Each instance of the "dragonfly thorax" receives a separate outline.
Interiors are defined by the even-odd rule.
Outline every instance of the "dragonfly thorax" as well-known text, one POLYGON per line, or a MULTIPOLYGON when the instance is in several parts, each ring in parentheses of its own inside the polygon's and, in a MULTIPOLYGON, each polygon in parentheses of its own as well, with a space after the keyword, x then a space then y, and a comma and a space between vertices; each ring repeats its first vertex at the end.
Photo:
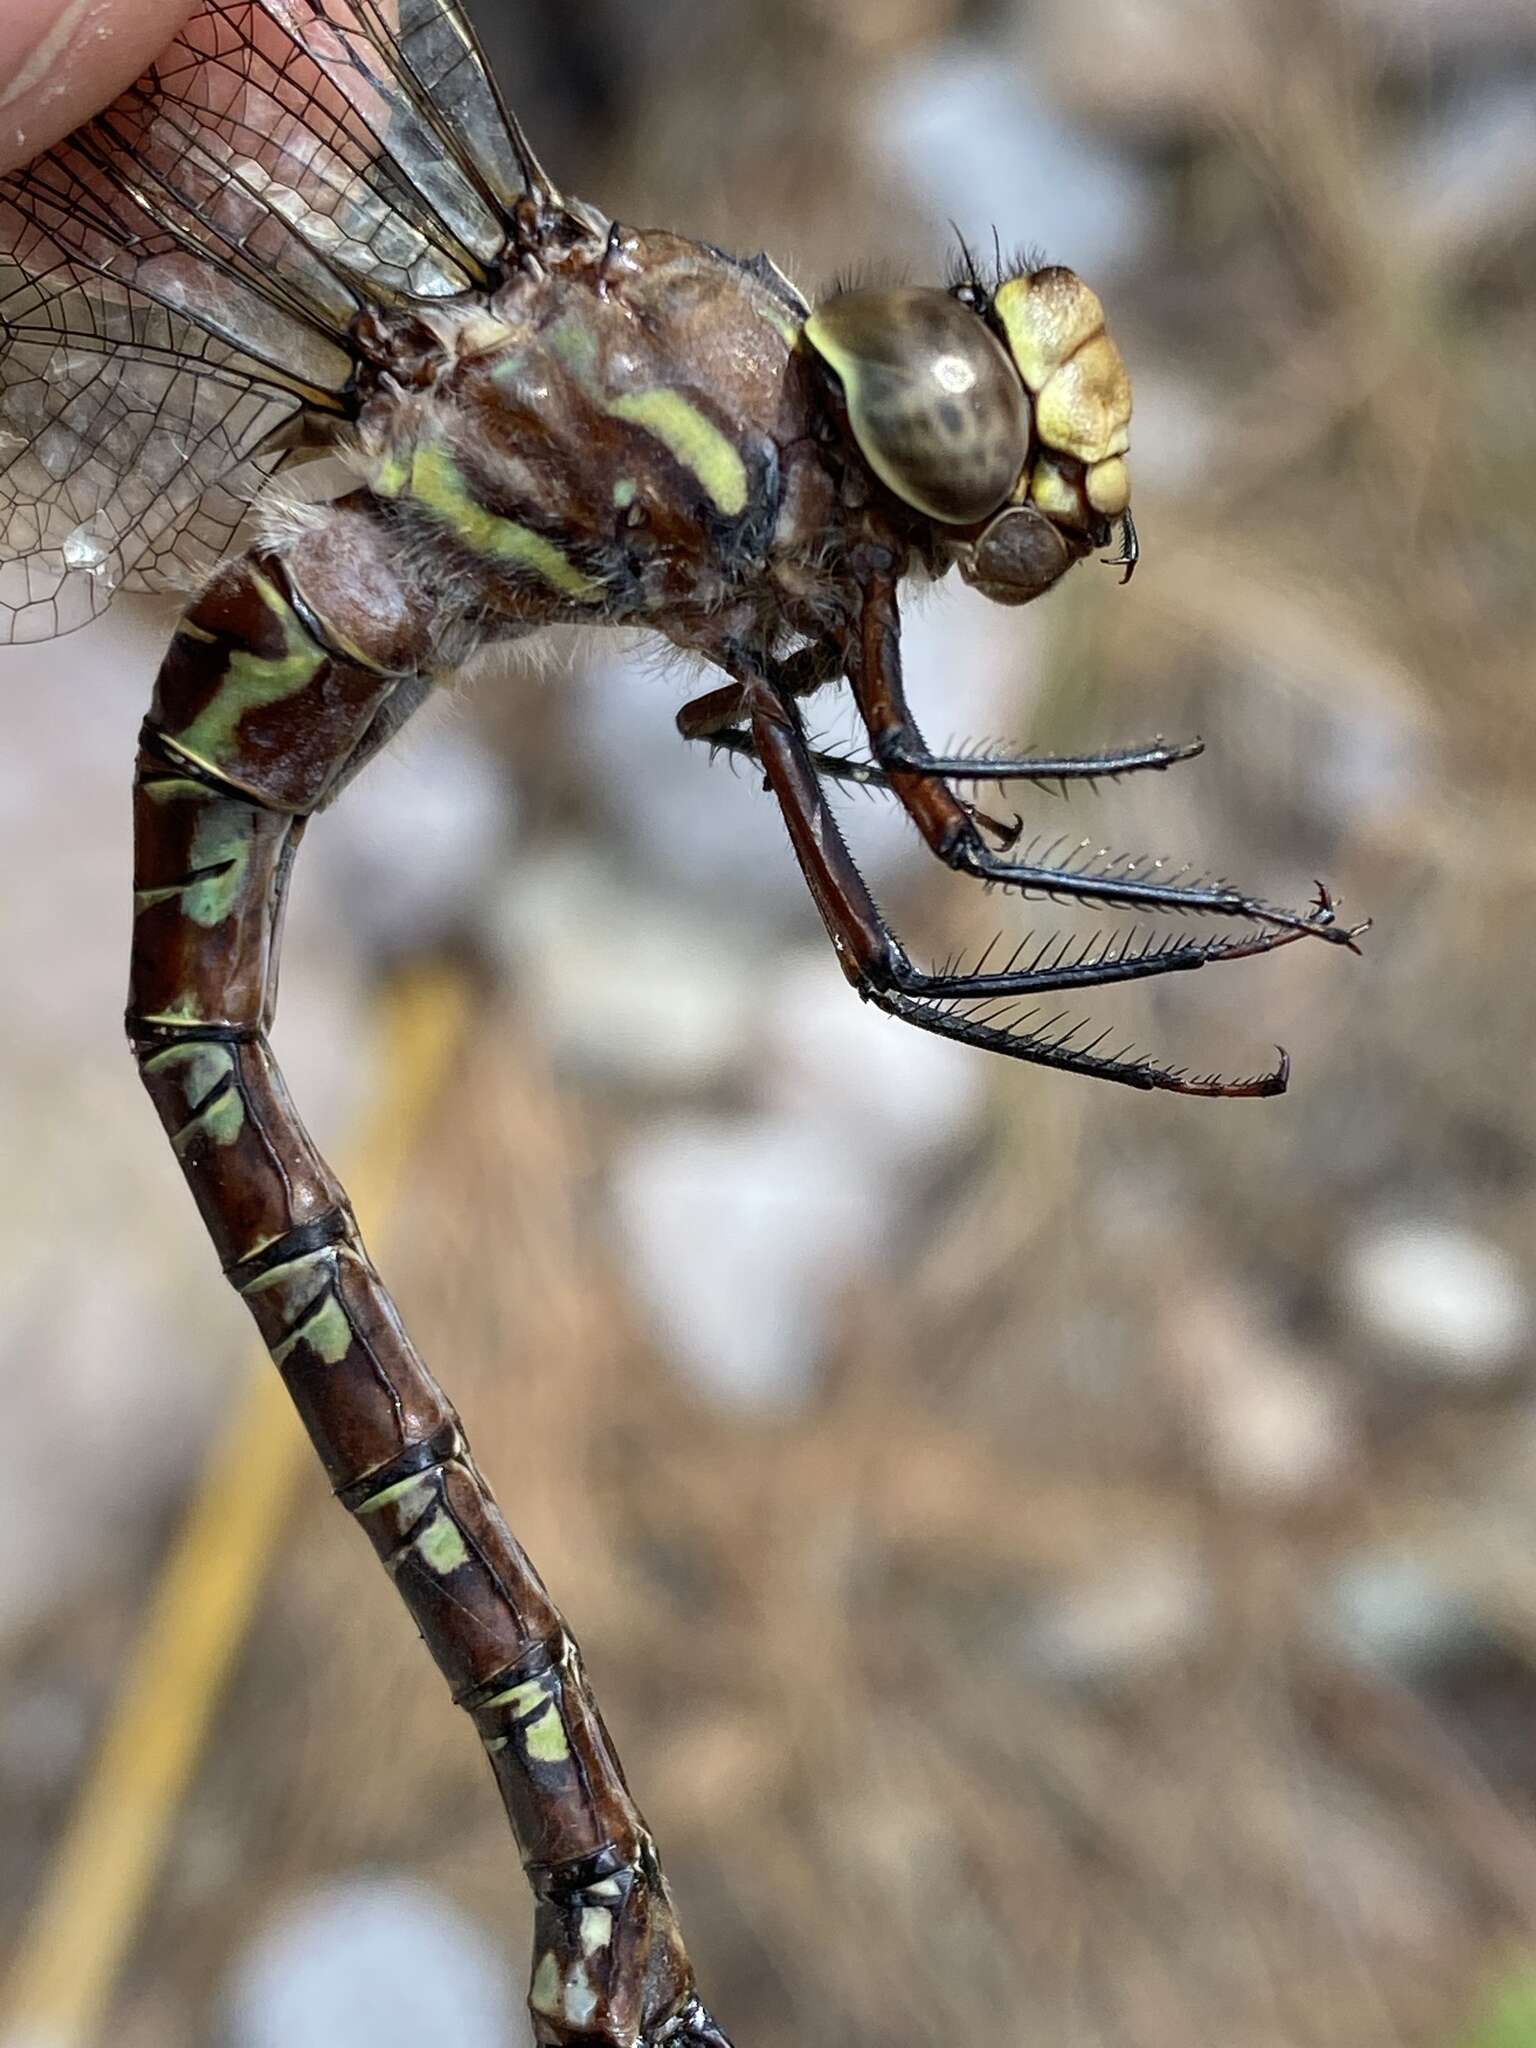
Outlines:
POLYGON ((612 230, 546 263, 533 262, 489 294, 405 323, 381 315, 372 327, 368 397, 360 414, 357 461, 361 479, 412 561, 439 558, 443 579, 493 632, 570 621, 649 623, 684 646, 709 648, 729 639, 771 644, 784 605, 813 592, 836 555, 837 487, 815 428, 820 409, 814 359, 799 345, 805 305, 770 265, 740 261, 676 235, 612 230))

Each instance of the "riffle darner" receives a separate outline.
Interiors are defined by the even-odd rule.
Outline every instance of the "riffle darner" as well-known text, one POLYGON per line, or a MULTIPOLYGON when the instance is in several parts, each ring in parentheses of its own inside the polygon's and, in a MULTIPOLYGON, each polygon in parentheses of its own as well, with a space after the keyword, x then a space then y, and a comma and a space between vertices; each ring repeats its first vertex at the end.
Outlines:
POLYGON ((501 100, 456 0, 212 0, 133 92, 0 189, 0 617, 10 638, 44 638, 91 617, 116 587, 185 588, 252 517, 254 542, 210 574, 177 625, 142 733, 136 784, 135 930, 127 1027, 140 1067, 232 1283, 248 1302, 340 1497, 364 1527, 487 1750, 536 1896, 533 2024, 544 2042, 723 2040, 698 1997, 663 1874, 560 1616, 476 1471, 457 1416, 414 1351, 360 1241, 345 1194, 299 1124, 269 1047, 283 894, 305 825, 471 651, 558 622, 648 624, 729 678, 678 715, 683 735, 759 764, 847 977, 861 995, 916 1026, 1002 1053, 1135 1087, 1210 1096, 1279 1093, 1286 1065, 1246 1082, 1189 1077, 1005 1006, 1253 955, 1309 936, 1352 945, 1324 891, 1309 914, 1277 909, 1228 886, 1156 881, 1133 864, 1047 866, 1012 857, 1017 835, 958 795, 955 784, 1107 777, 1169 767, 1198 749, 1161 744, 1081 758, 933 756, 907 710, 900 665, 899 584, 954 569, 997 602, 1027 603, 1119 531, 1126 577, 1137 558, 1126 467, 1130 387, 1095 294, 1061 267, 981 273, 967 255, 947 288, 840 292, 813 309, 771 261, 621 226, 555 188, 501 100), (890 790, 942 861, 991 885, 1105 906, 1235 918, 1241 932, 931 974, 914 966, 865 889, 826 804, 824 778, 890 790), (828 756, 806 739, 800 701, 845 676, 871 740, 872 761, 828 756), (275 472, 316 447, 342 451, 353 485, 322 507, 285 494, 275 472))

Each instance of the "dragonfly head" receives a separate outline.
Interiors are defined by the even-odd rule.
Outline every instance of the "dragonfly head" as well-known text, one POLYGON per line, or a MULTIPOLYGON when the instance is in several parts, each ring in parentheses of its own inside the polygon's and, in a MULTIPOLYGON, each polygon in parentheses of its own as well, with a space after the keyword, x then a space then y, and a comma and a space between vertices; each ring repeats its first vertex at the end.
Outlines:
POLYGON ((837 380, 853 438, 870 469, 896 497, 935 525, 939 556, 994 602, 1020 605, 1040 595, 1119 526, 1127 579, 1136 560, 1135 529, 1129 514, 1130 381, 1096 295, 1070 270, 1054 265, 1009 276, 989 291, 972 276, 951 289, 903 287, 841 292, 816 309, 805 326, 806 340, 837 380))

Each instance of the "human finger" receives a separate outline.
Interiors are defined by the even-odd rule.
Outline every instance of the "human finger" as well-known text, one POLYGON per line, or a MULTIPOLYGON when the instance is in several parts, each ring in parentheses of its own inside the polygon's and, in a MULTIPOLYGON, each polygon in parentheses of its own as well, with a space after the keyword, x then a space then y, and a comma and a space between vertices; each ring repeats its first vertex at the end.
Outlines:
POLYGON ((108 104, 138 76, 168 43, 192 11, 193 0, 4 0, 0 7, 0 172, 30 160, 108 104))

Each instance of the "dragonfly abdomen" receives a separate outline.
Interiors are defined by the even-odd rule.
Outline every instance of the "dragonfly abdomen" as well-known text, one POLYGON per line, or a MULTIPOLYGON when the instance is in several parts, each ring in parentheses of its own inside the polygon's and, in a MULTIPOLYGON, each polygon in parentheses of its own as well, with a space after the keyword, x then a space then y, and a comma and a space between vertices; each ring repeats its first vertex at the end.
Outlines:
POLYGON ((283 557, 259 551, 225 567, 185 616, 161 672, 137 768, 134 949, 127 1026, 142 1074, 232 1284, 248 1305, 339 1495, 383 1560, 486 1750, 536 1892, 535 1969, 530 2002, 540 2042, 625 2048, 690 2027, 697 1996, 653 1843, 626 1786, 572 1641, 545 1588, 487 1494, 454 1411, 405 1335, 398 1313, 366 1254, 344 1190, 299 1124, 269 1043, 283 896, 308 813, 338 790, 424 686, 409 657, 431 655, 435 618, 412 594, 412 577, 370 617, 364 594, 388 561, 388 531, 363 503, 334 508, 283 557), (364 580, 349 596, 336 581, 351 566, 364 580))

